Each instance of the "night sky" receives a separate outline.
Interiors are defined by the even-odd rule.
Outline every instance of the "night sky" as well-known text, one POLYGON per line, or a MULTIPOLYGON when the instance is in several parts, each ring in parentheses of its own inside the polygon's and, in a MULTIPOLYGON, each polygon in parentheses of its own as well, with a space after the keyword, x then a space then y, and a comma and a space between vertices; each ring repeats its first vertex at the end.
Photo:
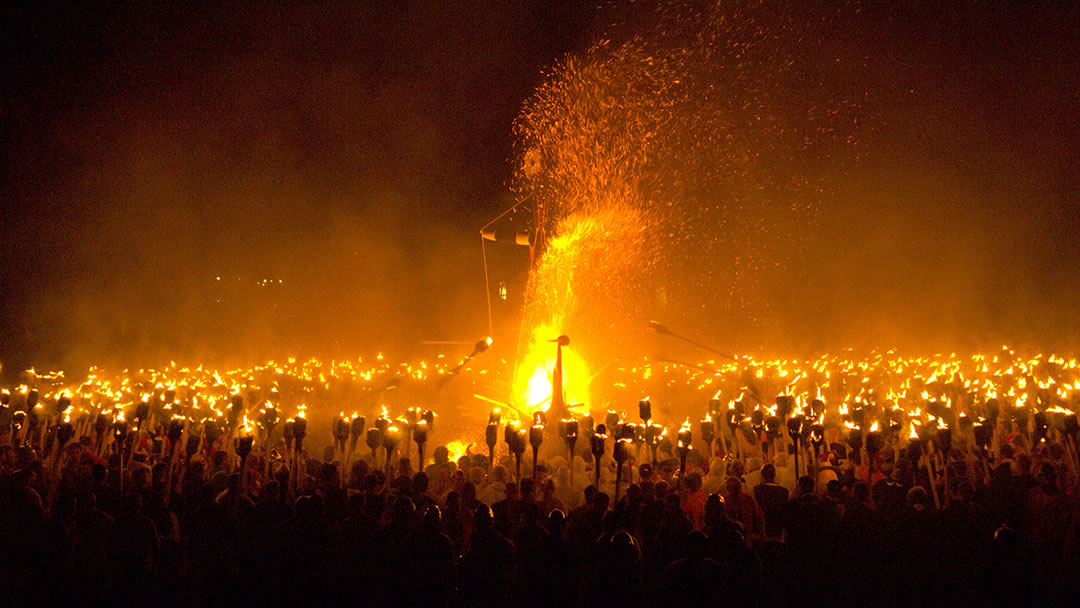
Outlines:
MULTIPOLYGON (((560 56, 583 52, 608 24, 628 14, 618 6, 525 0, 512 2, 355 2, 257 7, 116 5, 40 6, 37 2, 3 9, 2 214, 0 221, 0 359, 6 372, 19 368, 194 357, 251 358, 293 352, 341 355, 383 349, 408 350, 424 339, 476 340, 486 329, 477 228, 513 202, 509 187, 515 152, 512 123, 523 103, 560 56)), ((810 319, 808 346, 831 347, 830 334, 887 345, 907 336, 926 337, 935 347, 1015 341, 1070 346, 1080 328, 1080 98, 1080 20, 1072 2, 821 3, 821 11, 845 11, 834 40, 838 54, 862 57, 866 96, 858 165, 821 169, 831 190, 806 258, 791 273, 806 286, 790 317, 810 319)))

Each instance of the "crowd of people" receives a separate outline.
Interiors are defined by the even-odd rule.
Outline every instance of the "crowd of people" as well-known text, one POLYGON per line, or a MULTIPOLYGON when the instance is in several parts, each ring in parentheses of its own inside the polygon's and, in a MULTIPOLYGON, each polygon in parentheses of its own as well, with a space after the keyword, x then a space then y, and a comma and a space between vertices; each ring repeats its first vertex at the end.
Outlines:
POLYGON ((190 454, 162 450, 132 455, 116 450, 99 455, 89 441, 73 441, 44 455, 8 435, 0 449, 0 547, 4 597, 17 605, 71 601, 92 603, 280 605, 299 601, 386 606, 567 606, 608 604, 626 606, 759 605, 945 605, 1064 604, 1077 593, 1080 576, 1080 488, 1071 452, 1057 442, 1006 442, 991 456, 956 448, 941 476, 890 442, 872 457, 837 442, 812 463, 796 464, 792 448, 741 455, 717 452, 707 459, 695 452, 684 469, 674 453, 662 451, 654 463, 647 454, 624 467, 617 487, 614 461, 604 456, 597 476, 589 452, 572 459, 554 452, 522 467, 509 458, 467 453, 453 462, 444 446, 436 449, 424 470, 414 470, 410 458, 395 458, 390 466, 373 453, 349 461, 331 447, 320 457, 267 461, 260 452, 242 460, 232 451, 206 445, 190 454))

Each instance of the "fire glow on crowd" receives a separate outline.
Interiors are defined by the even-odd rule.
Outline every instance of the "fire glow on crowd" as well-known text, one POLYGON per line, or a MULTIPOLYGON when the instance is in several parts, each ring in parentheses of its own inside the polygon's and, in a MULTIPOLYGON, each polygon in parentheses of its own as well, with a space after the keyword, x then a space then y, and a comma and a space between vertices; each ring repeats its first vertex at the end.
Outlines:
MULTIPOLYGON (((649 461, 648 452, 640 453, 647 434, 658 443, 675 435, 680 426, 691 428, 704 458, 776 454, 775 440, 787 444, 790 425, 798 425, 801 451, 819 461, 833 444, 865 445, 868 436, 898 448, 944 441, 984 450, 1021 439, 1033 448, 1054 440, 1064 448, 1069 465, 1077 464, 1076 411, 1080 404, 1080 363, 1054 355, 1025 358, 1005 346, 995 355, 903 357, 891 351, 860 359, 828 355, 812 361, 756 360, 750 356, 729 362, 706 361, 697 366, 645 361, 631 368, 615 367, 612 384, 624 396, 647 388, 656 396, 636 401, 625 397, 590 405, 573 399, 589 390, 568 388, 589 381, 582 360, 563 356, 564 395, 553 400, 551 375, 556 365, 554 355, 544 359, 516 399, 511 399, 494 419, 526 429, 547 416, 553 401, 563 404, 566 418, 579 426, 583 452, 593 428, 606 423, 612 440, 625 435, 636 443, 632 464, 649 461), (646 403, 649 415, 628 413, 646 403)), ((395 365, 380 358, 372 362, 294 360, 233 370, 176 367, 107 373, 94 368, 82 383, 67 383, 62 373, 25 372, 26 382, 0 392, 6 427, 13 444, 30 446, 55 457, 62 446, 82 444, 99 458, 124 446, 126 456, 187 452, 188 457, 221 449, 233 454, 239 440, 250 437, 245 449, 259 453, 267 466, 286 463, 299 449, 297 423, 303 420, 304 434, 333 445, 346 466, 360 438, 380 449, 396 432, 392 450, 376 458, 383 464, 395 463, 411 451, 410 442, 448 444, 452 461, 464 455, 467 447, 483 446, 482 427, 435 431, 438 404, 409 401, 420 394, 407 388, 407 380, 449 379, 447 360, 395 365)), ((501 403, 486 396, 486 368, 461 378, 475 394, 472 410, 486 412, 485 403, 501 403)))

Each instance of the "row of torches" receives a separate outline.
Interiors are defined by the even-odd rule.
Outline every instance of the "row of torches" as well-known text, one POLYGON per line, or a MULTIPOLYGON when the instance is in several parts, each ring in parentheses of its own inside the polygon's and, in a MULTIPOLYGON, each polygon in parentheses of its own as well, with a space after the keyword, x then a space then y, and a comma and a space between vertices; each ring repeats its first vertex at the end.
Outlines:
MULTIPOLYGON (((874 456, 892 439, 903 446, 913 463, 923 461, 932 480, 936 473, 933 462, 923 456, 934 456, 938 468, 947 474, 946 462, 953 447, 953 422, 961 435, 969 437, 981 457, 986 457, 996 437, 998 419, 1002 416, 1025 431, 1035 444, 1045 443, 1055 432, 1076 459, 1080 425, 1074 412, 1055 405, 1033 413, 1026 407, 1001 405, 996 399, 989 399, 982 406, 976 420, 964 413, 958 415, 941 401, 928 401, 925 424, 921 419, 921 408, 912 415, 897 407, 883 407, 861 402, 841 409, 841 425, 831 425, 846 430, 843 440, 856 452, 866 450, 871 476, 874 456), (905 423, 910 430, 903 434, 905 423)), ((747 414, 747 404, 742 400, 730 402, 726 408, 720 399, 710 399, 707 416, 697 423, 696 435, 706 446, 706 454, 712 454, 714 441, 724 448, 724 452, 737 459, 745 459, 739 435, 749 438, 748 430, 761 444, 762 453, 776 452, 776 440, 786 436, 793 446, 794 468, 799 471, 799 454, 805 452, 807 474, 812 462, 817 464, 827 440, 826 409, 823 399, 814 399, 801 409, 792 395, 780 395, 772 408, 757 407, 747 414), (718 433, 718 420, 726 423, 733 441, 729 451, 723 433, 718 433)), ((631 458, 631 446, 648 446, 655 465, 659 447, 668 437, 668 428, 652 423, 652 402, 647 398, 639 402, 639 414, 643 424, 628 423, 616 412, 607 412, 605 423, 595 424, 592 416, 558 420, 557 435, 566 445, 568 455, 573 456, 578 437, 585 437, 596 464, 605 453, 609 435, 613 439, 612 456, 616 464, 616 498, 624 464, 631 458)), ((532 449, 535 478, 538 451, 544 440, 546 412, 536 411, 530 428, 522 428, 517 421, 504 425, 503 440, 515 460, 519 479, 521 458, 528 445, 532 449)), ((673 450, 680 460, 678 481, 681 485, 695 433, 688 418, 676 432, 673 450)), ((498 441, 501 412, 496 408, 489 416, 485 437, 492 463, 498 441)), ((595 482, 600 483, 601 466, 594 466, 595 482)), ((569 469, 572 478, 574 468, 572 463, 569 469)))
MULTIPOLYGON (((80 410, 71 424, 72 400, 67 390, 48 394, 44 408, 37 390, 21 386, 22 408, 12 413, 10 427, 19 441, 26 442, 29 433, 44 453, 47 438, 66 441, 95 432, 99 455, 110 445, 131 446, 149 419, 151 436, 170 439, 160 447, 175 446, 186 430, 190 436, 193 424, 200 424, 201 441, 184 441, 188 454, 197 453, 202 445, 215 445, 224 433, 226 449, 245 459, 256 439, 253 424, 261 430, 259 442, 268 446, 270 434, 279 421, 274 390, 264 399, 248 397, 246 402, 262 406, 256 411, 245 410, 242 395, 230 395, 225 411, 209 408, 216 415, 196 423, 197 410, 176 412, 177 392, 157 384, 157 391, 128 406, 133 424, 126 421, 123 407, 99 404, 97 413, 80 410)), ((883 444, 885 435, 892 434, 902 443, 926 446, 931 442, 947 454, 955 427, 984 453, 994 440, 998 417, 1015 423, 1038 443, 1053 433, 1061 433, 1075 452, 1078 425, 1075 413, 1062 407, 1042 384, 1033 397, 1007 406, 992 398, 955 409, 945 402, 926 398, 908 404, 918 406, 910 413, 892 404, 881 407, 869 394, 846 400, 840 407, 841 419, 828 424, 847 432, 845 439, 853 449, 876 453, 883 444), (909 433, 901 433, 905 423, 909 425, 909 433)), ((720 399, 710 401, 706 418, 697 423, 697 436, 711 448, 713 440, 724 440, 718 424, 726 423, 734 438, 739 429, 760 439, 765 449, 775 449, 774 440, 785 434, 797 445, 813 447, 815 455, 826 440, 825 403, 817 398, 800 407, 793 395, 779 395, 773 407, 751 407, 745 392, 739 400, 729 401, 726 409, 720 399)), ((367 430, 365 417, 342 415, 332 421, 336 447, 348 463, 362 434, 375 459, 380 446, 386 450, 385 464, 389 472, 391 456, 405 440, 406 455, 410 441, 417 441, 422 466, 424 445, 433 426, 434 413, 410 407, 397 421, 384 414, 367 430)), ((651 422, 651 406, 646 398, 639 404, 643 425, 625 423, 619 415, 609 411, 604 424, 593 425, 593 418, 559 420, 556 433, 573 449, 579 437, 587 437, 590 452, 601 454, 608 435, 614 440, 612 455, 619 467, 629 459, 629 446, 649 445, 654 457, 668 430, 651 422)), ((504 441, 519 462, 528 445, 537 453, 544 439, 545 413, 537 412, 529 429, 510 423, 504 430, 504 441)), ((308 430, 302 406, 296 417, 282 424, 287 460, 294 465, 308 430)), ((684 460, 691 443, 691 426, 688 419, 675 435, 675 450, 684 460)), ((501 415, 493 411, 485 438, 493 459, 501 415)), ((1 391, 0 406, 10 408, 12 394, 1 391)), ((745 457, 739 440, 732 446, 737 457, 745 457)))
MULTIPOLYGON (((13 404, 10 391, 0 391, 0 410, 6 411, 14 405, 22 408, 12 412, 9 427, 13 445, 36 447, 40 453, 49 453, 50 463, 59 464, 58 451, 78 438, 93 436, 95 440, 94 452, 99 457, 107 456, 110 450, 118 456, 122 472, 125 464, 130 467, 137 444, 145 434, 160 441, 161 457, 175 459, 182 449, 189 460, 202 450, 217 446, 240 458, 241 470, 246 470, 246 463, 257 442, 265 447, 272 445, 271 436, 281 420, 277 408, 268 401, 262 403, 254 417, 254 428, 246 413, 244 396, 232 395, 221 419, 207 418, 197 424, 198 437, 193 436, 192 419, 172 409, 175 404, 175 390, 164 391, 157 400, 145 398, 130 408, 131 421, 122 407, 99 410, 96 415, 84 414, 71 421, 72 400, 66 392, 59 392, 48 408, 43 407, 38 390, 25 388, 17 392, 22 396, 22 403, 13 404), (159 423, 156 416, 173 411, 173 417, 159 423), (150 404, 159 400, 162 406, 153 412, 150 404)), ((376 463, 380 446, 385 450, 384 467, 389 475, 394 454, 403 440, 407 458, 409 442, 418 443, 418 466, 423 467, 426 444, 435 424, 436 413, 428 409, 408 408, 396 421, 389 418, 384 408, 383 414, 367 429, 365 416, 340 414, 332 420, 331 429, 336 451, 342 455, 346 467, 354 454, 359 439, 362 435, 376 463)), ((294 483, 296 467, 308 432, 308 424, 302 407, 297 416, 281 423, 281 437, 285 446, 284 460, 290 467, 290 483, 294 483)), ((269 457, 265 464, 269 472, 269 457)))

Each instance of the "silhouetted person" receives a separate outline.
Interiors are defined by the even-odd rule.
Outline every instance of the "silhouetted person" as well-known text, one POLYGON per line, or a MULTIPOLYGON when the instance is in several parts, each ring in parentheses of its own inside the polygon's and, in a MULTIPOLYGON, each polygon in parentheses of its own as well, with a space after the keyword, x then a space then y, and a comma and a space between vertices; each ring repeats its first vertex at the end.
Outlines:
POLYGON ((451 540, 442 530, 441 513, 437 506, 429 506, 425 512, 419 532, 408 541, 408 558, 405 564, 407 571, 403 573, 405 579, 411 581, 406 588, 406 595, 411 604, 433 607, 448 606, 452 604, 456 577, 454 552, 451 540))
POLYGON ((762 510, 764 518, 764 534, 766 538, 777 539, 781 537, 783 529, 783 518, 789 499, 789 493, 787 489, 775 482, 776 472, 774 465, 768 464, 761 468, 762 483, 753 489, 753 496, 762 510))
POLYGON ((664 568, 661 587, 654 589, 655 605, 677 608, 692 606, 733 605, 724 584, 726 578, 724 570, 720 563, 707 556, 708 541, 703 533, 695 530, 687 535, 684 544, 686 551, 686 557, 673 561, 664 568))
POLYGON ((463 604, 469 606, 507 606, 509 599, 511 566, 514 548, 510 540, 496 530, 490 508, 482 504, 477 507, 474 515, 475 529, 470 540, 468 549, 461 559, 461 579, 463 604))

